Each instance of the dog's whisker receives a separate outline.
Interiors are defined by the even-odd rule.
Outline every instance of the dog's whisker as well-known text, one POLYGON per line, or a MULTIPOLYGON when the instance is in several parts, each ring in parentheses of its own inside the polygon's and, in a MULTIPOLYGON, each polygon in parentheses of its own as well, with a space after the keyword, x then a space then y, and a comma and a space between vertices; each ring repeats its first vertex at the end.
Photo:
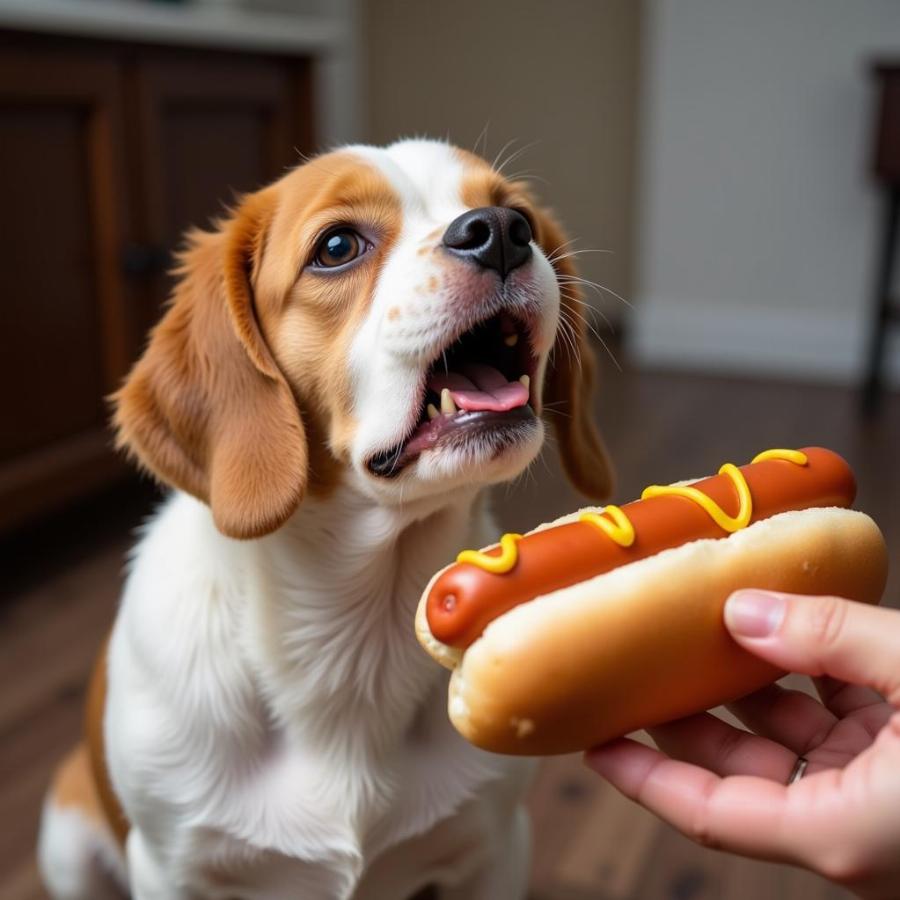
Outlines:
POLYGON ((490 124, 490 120, 487 120, 478 136, 472 149, 472 152, 477 155, 479 154, 479 145, 484 142, 483 152, 487 153, 487 144, 488 132, 490 124))
POLYGON ((571 414, 561 410, 548 408, 545 404, 545 411, 549 414, 559 416, 565 418, 571 418, 571 414))
POLYGON ((535 146, 541 142, 538 140, 534 140, 512 152, 499 164, 495 161, 493 168, 502 175, 505 167, 511 164, 535 146))
POLYGON ((494 158, 491 164, 491 168, 499 171, 497 166, 498 162, 509 147, 515 143, 519 139, 514 137, 508 140, 501 148, 494 158))
POLYGON ((583 320, 588 327, 594 327, 589 318, 589 315, 596 315, 600 317, 612 334, 616 334, 616 329, 613 323, 605 313, 600 309, 583 300, 568 293, 561 289, 560 293, 562 298, 568 302, 576 304, 584 308, 588 312, 586 314, 579 310, 571 309, 569 310, 583 320))
POLYGON ((606 294, 610 295, 632 309, 634 308, 632 303, 610 288, 580 276, 565 275, 561 275, 556 279, 562 283, 577 284, 591 289, 595 291, 599 294, 606 294))
POLYGON ((613 255, 614 251, 609 249, 591 248, 584 248, 580 249, 574 249, 554 258, 554 263, 564 259, 577 257, 585 254, 594 253, 613 255))
MULTIPOLYGON (((567 314, 578 317, 583 322, 585 326, 601 345, 609 356, 616 368, 619 372, 623 371, 622 367, 612 350, 604 338, 588 319, 588 318, 578 311, 573 309, 568 309, 567 314)), ((612 325, 607 318, 602 312, 591 307, 588 307, 594 312, 598 313, 604 319, 611 331, 615 331, 612 325)))
POLYGON ((574 327, 567 315, 567 311, 560 309, 560 329, 559 333, 566 347, 570 364, 574 364, 575 368, 580 366, 580 355, 574 327))
POLYGON ((559 245, 551 250, 547 255, 548 262, 553 263, 559 258, 558 254, 568 246, 575 242, 576 238, 571 238, 564 241, 559 245))
POLYGON ((542 176, 528 170, 525 170, 505 176, 511 181, 539 182, 545 185, 550 185, 550 182, 542 176))

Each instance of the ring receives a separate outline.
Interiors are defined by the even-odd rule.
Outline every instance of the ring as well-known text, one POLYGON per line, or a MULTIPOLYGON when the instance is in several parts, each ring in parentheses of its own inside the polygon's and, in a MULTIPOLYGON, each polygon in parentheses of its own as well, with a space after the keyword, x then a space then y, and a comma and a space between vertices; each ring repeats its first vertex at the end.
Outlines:
POLYGON ((800 780, 803 776, 808 766, 809 762, 805 757, 799 756, 796 761, 787 781, 787 785, 790 785, 800 780))

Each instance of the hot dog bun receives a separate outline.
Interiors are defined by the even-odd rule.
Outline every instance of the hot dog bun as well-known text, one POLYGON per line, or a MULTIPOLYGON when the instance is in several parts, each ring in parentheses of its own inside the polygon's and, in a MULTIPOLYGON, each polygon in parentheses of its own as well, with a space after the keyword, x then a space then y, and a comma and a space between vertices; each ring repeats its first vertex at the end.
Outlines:
MULTIPOLYGON (((465 651, 444 645, 430 633, 425 605, 437 572, 422 597, 415 622, 419 641, 437 661, 453 670, 449 694, 449 714, 454 725, 470 742, 486 750, 515 755, 543 755, 577 751, 636 730, 716 706, 764 686, 783 674, 740 648, 729 636, 721 619, 724 602, 734 589, 752 587, 806 594, 835 594, 866 603, 878 603, 888 572, 886 549, 879 528, 864 513, 836 507, 821 507, 775 514, 725 538, 696 540, 525 602, 497 617, 465 651)), ((579 519, 576 513, 540 527, 536 531, 579 519)))

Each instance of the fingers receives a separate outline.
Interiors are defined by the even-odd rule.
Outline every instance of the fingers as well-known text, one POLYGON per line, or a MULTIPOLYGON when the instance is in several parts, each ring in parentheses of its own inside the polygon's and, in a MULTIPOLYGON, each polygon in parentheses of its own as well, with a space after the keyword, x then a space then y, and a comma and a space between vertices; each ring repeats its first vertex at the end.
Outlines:
POLYGON ((728 709, 747 727, 761 736, 777 742, 787 748, 796 756, 804 756, 823 742, 837 724, 838 719, 812 697, 799 691, 787 690, 776 685, 772 685, 729 704, 728 709))
MULTIPOLYGON (((788 827, 788 789, 781 784, 759 778, 735 776, 725 779, 691 764, 666 758, 662 753, 627 739, 621 739, 587 752, 585 762, 626 796, 640 804, 700 844, 759 858, 796 862, 807 858, 817 839, 815 818, 804 828, 788 827)), ((830 773, 824 773, 815 778, 827 777, 830 773)))
POLYGON ((782 784, 786 782, 796 762, 797 754, 770 740, 738 729, 708 713, 703 713, 650 729, 650 734, 661 750, 671 757, 701 766, 721 776, 736 775, 749 775, 773 780, 782 784))
POLYGON ((858 685, 865 685, 879 692, 895 706, 900 705, 900 667, 896 651, 900 638, 900 612, 866 605, 833 597, 811 597, 752 590, 734 592, 725 605, 725 623, 735 640, 751 652, 785 670, 818 676, 826 675, 858 685))
POLYGON ((817 691, 825 706, 837 716, 842 718, 862 709, 884 702, 884 698, 875 691, 867 687, 848 683, 826 676, 822 676, 814 679, 817 691))

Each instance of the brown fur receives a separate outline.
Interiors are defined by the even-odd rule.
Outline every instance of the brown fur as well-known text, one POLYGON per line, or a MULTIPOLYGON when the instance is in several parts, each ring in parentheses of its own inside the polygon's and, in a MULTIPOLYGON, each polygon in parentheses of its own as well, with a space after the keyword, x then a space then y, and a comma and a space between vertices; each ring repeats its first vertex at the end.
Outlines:
POLYGON ((110 781, 107 764, 103 734, 103 720, 105 711, 107 687, 107 645, 105 644, 97 657, 89 686, 85 714, 85 739, 81 746, 85 751, 85 759, 93 791, 105 824, 122 846, 129 830, 129 825, 110 781))
POLYGON ((52 802, 59 809, 77 808, 83 816, 101 830, 108 830, 107 818, 97 790, 90 763, 89 753, 85 742, 80 742, 57 767, 51 789, 52 802))
POLYGON ((214 234, 195 232, 177 270, 180 278, 169 310, 151 334, 150 345, 114 398, 117 442, 158 478, 209 503, 218 529, 235 538, 252 538, 271 532, 289 517, 307 491, 325 492, 339 479, 353 434, 346 361, 350 338, 365 312, 377 272, 375 258, 338 279, 303 271, 325 214, 329 221, 352 220, 364 210, 380 231, 376 257, 387 253, 399 224, 399 209, 385 180, 345 155, 335 154, 295 170, 273 185, 245 198, 214 234))
POLYGON ((109 834, 123 847, 129 829, 129 825, 111 785, 106 764, 103 736, 103 720, 106 698, 106 678, 107 650, 105 645, 98 655, 91 678, 85 710, 84 737, 57 768, 50 792, 51 802, 60 809, 75 808, 99 830, 109 834))
POLYGON ((181 280, 168 313, 153 331, 149 347, 115 397, 117 442, 161 480, 209 502, 218 528, 230 536, 248 538, 264 534, 283 522, 297 506, 306 488, 307 450, 304 429, 292 393, 261 336, 251 297, 251 269, 257 262, 273 198, 265 193, 249 198, 217 235, 194 235, 191 249, 182 257, 181 280))

